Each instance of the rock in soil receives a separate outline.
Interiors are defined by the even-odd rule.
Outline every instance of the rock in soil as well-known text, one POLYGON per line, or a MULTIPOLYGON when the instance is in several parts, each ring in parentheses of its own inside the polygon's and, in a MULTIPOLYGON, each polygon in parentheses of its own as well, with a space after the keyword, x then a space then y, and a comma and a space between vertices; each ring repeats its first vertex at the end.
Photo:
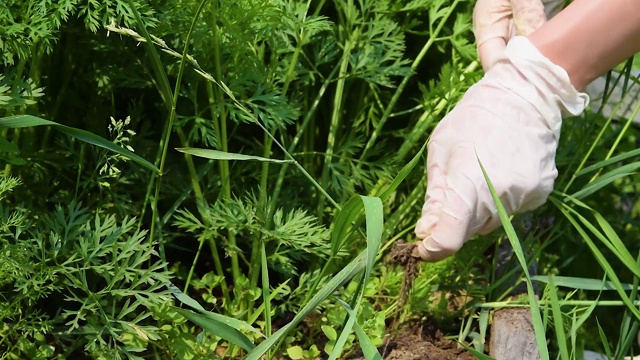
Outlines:
POLYGON ((490 355, 497 360, 535 360, 540 359, 535 336, 530 309, 526 308, 506 308, 494 311, 493 320, 491 326, 490 349, 490 355))

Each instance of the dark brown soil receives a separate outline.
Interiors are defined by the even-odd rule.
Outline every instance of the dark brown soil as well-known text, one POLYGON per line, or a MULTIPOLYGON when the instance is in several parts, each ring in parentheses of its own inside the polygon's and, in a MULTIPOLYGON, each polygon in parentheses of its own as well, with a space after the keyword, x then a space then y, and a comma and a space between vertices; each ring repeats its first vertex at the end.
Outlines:
MULTIPOLYGON (((389 360, 458 360, 475 360, 475 357, 467 352, 454 341, 450 340, 444 338, 442 333, 435 326, 425 325, 402 329, 388 345, 383 358, 389 360)), ((385 351, 384 347, 380 350, 385 351)))
MULTIPOLYGON (((402 325, 395 336, 378 349, 385 360, 458 360, 472 360, 476 358, 467 352, 454 341, 446 339, 434 323, 430 322, 420 323, 421 324, 402 325)), ((390 262, 405 267, 405 273, 401 293, 399 308, 403 308, 407 300, 418 270, 419 260, 414 254, 415 244, 409 244, 398 241, 390 251, 390 262)), ((392 324, 397 323, 395 319, 392 324)))
POLYGON ((408 244, 401 241, 398 241, 390 251, 390 257, 391 263, 397 264, 405 267, 404 277, 401 291, 400 308, 404 307, 408 298, 409 292, 412 287, 414 281, 418 270, 418 265, 419 259, 413 255, 416 245, 415 243, 408 244))
MULTIPOLYGON (((420 325, 403 326, 394 338, 378 348, 379 352, 385 360, 475 360, 476 358, 467 352, 454 341, 444 338, 443 334, 438 330, 436 326, 427 323, 420 325)), ((351 358, 351 360, 363 360, 362 355, 351 358)))

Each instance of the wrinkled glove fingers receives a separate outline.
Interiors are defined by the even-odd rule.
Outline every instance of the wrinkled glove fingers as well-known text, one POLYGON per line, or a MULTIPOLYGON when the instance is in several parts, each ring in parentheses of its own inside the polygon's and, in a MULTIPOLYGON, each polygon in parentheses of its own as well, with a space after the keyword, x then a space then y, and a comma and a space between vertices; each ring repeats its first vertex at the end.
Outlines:
POLYGON ((416 226, 416 236, 421 240, 418 244, 417 252, 422 260, 431 262, 440 260, 452 255, 459 250, 471 234, 472 228, 472 222, 475 218, 475 209, 477 202, 477 189, 473 182, 463 172, 468 170, 468 159, 469 150, 459 147, 450 152, 432 144, 428 156, 428 182, 426 200, 422 210, 422 215, 416 226))
POLYGON ((426 210, 416 226, 417 232, 422 228, 429 229, 422 234, 429 233, 418 244, 418 254, 422 260, 431 262, 438 261, 452 255, 460 249, 469 236, 469 227, 472 220, 472 212, 468 205, 456 191, 450 188, 444 190, 441 194, 442 198, 438 199, 430 198, 425 205, 426 210))
POLYGON ((502 54, 511 35, 512 20, 512 15, 511 6, 508 0, 478 0, 474 8, 473 17, 473 28, 479 57, 484 70, 488 71, 502 54))
POLYGON ((511 5, 513 13, 513 18, 516 31, 516 34, 520 36, 527 36, 544 24, 546 21, 545 9, 541 0, 511 0, 511 5))

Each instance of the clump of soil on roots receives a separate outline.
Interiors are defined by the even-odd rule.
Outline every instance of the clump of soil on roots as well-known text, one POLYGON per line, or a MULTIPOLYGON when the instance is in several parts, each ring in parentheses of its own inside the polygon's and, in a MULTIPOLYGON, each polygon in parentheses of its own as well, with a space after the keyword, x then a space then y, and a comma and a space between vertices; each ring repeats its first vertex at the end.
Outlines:
MULTIPOLYGON (((475 357, 459 347, 456 342, 445 338, 434 322, 428 320, 424 322, 399 325, 399 330, 395 336, 387 341, 379 349, 384 359, 391 360, 474 360, 475 357)), ((403 308, 406 304, 410 290, 417 275, 420 259, 414 256, 416 244, 412 243, 397 242, 391 250, 390 257, 391 263, 405 267, 404 279, 402 284, 399 308, 403 308)), ((394 328, 397 319, 391 324, 394 328)))

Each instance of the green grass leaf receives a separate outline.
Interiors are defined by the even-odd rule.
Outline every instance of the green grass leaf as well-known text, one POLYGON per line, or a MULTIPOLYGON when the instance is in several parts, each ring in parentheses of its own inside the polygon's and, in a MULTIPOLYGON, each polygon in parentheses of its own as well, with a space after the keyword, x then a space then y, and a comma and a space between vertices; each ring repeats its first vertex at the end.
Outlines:
POLYGON ((625 292, 619 279, 615 271, 606 259, 606 258, 598 248, 590 237, 582 227, 576 220, 572 214, 573 209, 572 209, 566 204, 552 198, 551 201, 555 203, 568 221, 570 222, 591 250, 596 259, 608 277, 623 301, 631 313, 632 312, 639 320, 640 318, 640 312, 634 305, 625 292))
POLYGON ((476 359, 481 360, 497 360, 487 355, 474 349, 466 344, 461 342, 458 343, 467 351, 476 357, 476 359))
POLYGON ((625 153, 612 157, 610 159, 599 162, 584 168, 575 175, 580 176, 594 171, 599 170, 607 166, 627 159, 636 156, 640 156, 640 149, 634 149, 636 150, 629 151, 625 153))
POLYGON ((488 186, 497 209, 501 222, 514 251, 525 275, 525 279, 527 287, 528 298, 532 316, 537 345, 542 360, 550 360, 545 333, 545 327, 541 315, 536 295, 533 288, 527 262, 518 237, 510 221, 507 213, 499 198, 493 185, 490 180, 488 175, 479 158, 478 162, 481 168, 483 175, 488 186))
MULTIPOLYGON (((359 324, 356 322, 354 325, 354 329, 358 338, 364 356, 366 360, 382 360, 382 355, 378 352, 377 348, 366 334, 359 324)), ((357 316, 351 307, 345 302, 339 299, 338 298, 338 302, 346 309, 349 314, 353 316, 357 316)))
POLYGON ((212 318, 206 316, 200 315, 185 309, 175 308, 176 311, 184 317, 212 334, 220 337, 234 344, 239 346, 248 351, 252 350, 254 346, 250 339, 248 338, 237 329, 229 325, 212 318))
POLYGON ((360 287, 361 291, 357 298, 353 310, 349 315, 348 319, 329 357, 330 360, 336 359, 339 357, 351 331, 356 324, 358 311, 363 298, 365 289, 373 269, 378 251, 380 246, 383 229, 383 210, 382 201, 377 197, 360 196, 365 211, 366 225, 367 249, 366 251, 367 255, 365 267, 365 274, 361 281, 360 287))
POLYGON ((172 284, 168 284, 167 287, 174 297, 183 304, 188 306, 196 310, 206 317, 212 320, 238 330, 252 332, 264 337, 262 333, 244 321, 208 311, 201 306, 197 301, 181 291, 177 287, 172 284))
POLYGON ((559 348, 560 354, 560 358, 563 360, 570 360, 565 331, 564 332, 563 318, 559 303, 559 301, 556 287, 554 283, 554 278, 552 275, 549 279, 550 281, 547 288, 548 288, 550 296, 551 309, 553 317, 554 328, 556 335, 557 344, 559 348))
MULTIPOLYGON (((616 290, 615 285, 609 281, 603 281, 599 279, 558 276, 553 276, 553 281, 556 286, 582 290, 591 290, 595 291, 610 290, 616 290)), ((539 275, 531 277, 533 281, 537 281, 545 283, 550 283, 550 277, 539 275)), ((631 290, 633 285, 627 284, 620 284, 624 290, 631 290)))
POLYGON ((379 196, 382 201, 386 200, 398 187, 411 172, 420 161, 422 159, 422 155, 427 146, 428 142, 425 142, 421 148, 411 160, 411 161, 404 166, 398 173, 394 179, 391 183, 379 196))
POLYGON ((256 156, 225 152, 211 149, 189 148, 176 148, 177 151, 199 157, 215 160, 228 160, 251 161, 256 161, 278 163, 293 163, 293 160, 285 160, 273 159, 256 156))
POLYGON ((116 145, 112 142, 90 132, 83 130, 67 126, 31 115, 16 115, 7 117, 0 118, 0 128, 21 128, 41 126, 50 126, 59 131, 65 134, 87 143, 109 150, 125 157, 143 166, 148 169, 158 173, 159 169, 154 165, 143 158, 126 149, 116 145))
POLYGON ((351 279, 365 268, 366 258, 366 251, 363 251, 353 260, 324 285, 298 313, 291 322, 285 325, 272 335, 266 339, 246 355, 245 360, 258 360, 273 346, 299 323, 321 303, 326 299, 337 289, 351 279))

